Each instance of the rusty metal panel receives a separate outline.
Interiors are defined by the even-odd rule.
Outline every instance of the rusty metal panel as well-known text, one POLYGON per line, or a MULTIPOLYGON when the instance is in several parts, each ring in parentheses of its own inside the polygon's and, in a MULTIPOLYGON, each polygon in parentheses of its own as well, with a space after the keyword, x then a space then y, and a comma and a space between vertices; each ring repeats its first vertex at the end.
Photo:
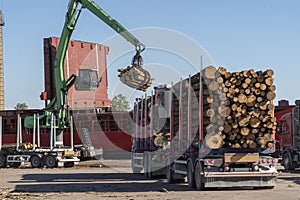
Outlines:
MULTIPOLYGON (((74 86, 70 88, 69 93, 69 98, 68 103, 71 109, 75 110, 86 109, 111 107, 111 102, 108 98, 108 90, 107 67, 106 57, 109 51, 109 47, 99 44, 80 41, 70 40, 64 64, 65 68, 64 71, 66 80, 73 74, 78 74, 80 69, 93 69, 97 70, 99 78, 101 77, 101 81, 97 90, 95 91, 80 91, 76 90, 74 86)), ((48 38, 44 38, 44 71, 45 91, 47 94, 46 99, 49 100, 53 99, 55 95, 54 62, 55 56, 59 42, 59 38, 53 37, 48 38)))

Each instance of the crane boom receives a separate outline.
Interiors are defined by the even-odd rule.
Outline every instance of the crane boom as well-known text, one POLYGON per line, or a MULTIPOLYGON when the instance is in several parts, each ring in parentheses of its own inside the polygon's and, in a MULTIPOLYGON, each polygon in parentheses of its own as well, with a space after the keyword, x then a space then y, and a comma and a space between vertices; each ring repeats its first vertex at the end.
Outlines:
MULTIPOLYGON (((140 42, 134 35, 129 32, 118 22, 109 15, 92 0, 70 0, 69 3, 64 25, 62 30, 54 62, 54 75, 55 79, 56 95, 46 107, 44 110, 46 115, 40 117, 46 117, 45 123, 40 127, 50 127, 50 118, 53 113, 56 117, 57 121, 56 125, 59 130, 69 126, 70 120, 70 114, 69 107, 67 103, 68 95, 68 89, 80 78, 73 74, 68 80, 65 79, 64 68, 65 68, 64 63, 69 42, 80 15, 83 9, 87 9, 104 22, 129 42, 135 46, 136 53, 132 61, 132 66, 129 66, 126 72, 122 71, 119 76, 121 81, 129 86, 139 90, 143 90, 151 85, 152 80, 148 72, 142 69, 143 62, 140 53, 145 49, 145 45, 140 42), (129 84, 126 82, 132 82, 132 80, 123 81, 124 76, 129 72, 138 69, 143 76, 147 79, 137 81, 136 85, 129 84)), ((25 127, 31 128, 33 125, 32 117, 28 117, 25 121, 25 127)), ((85 88, 85 90, 95 90, 94 86, 89 88, 85 88)))

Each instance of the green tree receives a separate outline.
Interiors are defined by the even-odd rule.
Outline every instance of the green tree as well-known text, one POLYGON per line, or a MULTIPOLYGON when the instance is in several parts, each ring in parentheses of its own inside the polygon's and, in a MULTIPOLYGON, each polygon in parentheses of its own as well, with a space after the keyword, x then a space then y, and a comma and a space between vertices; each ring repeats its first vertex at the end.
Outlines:
POLYGON ((16 110, 26 110, 28 107, 26 103, 17 103, 17 105, 13 108, 16 110))
POLYGON ((129 104, 129 103, 124 95, 120 94, 119 94, 115 96, 114 96, 112 100, 112 111, 128 111, 130 109, 129 104))

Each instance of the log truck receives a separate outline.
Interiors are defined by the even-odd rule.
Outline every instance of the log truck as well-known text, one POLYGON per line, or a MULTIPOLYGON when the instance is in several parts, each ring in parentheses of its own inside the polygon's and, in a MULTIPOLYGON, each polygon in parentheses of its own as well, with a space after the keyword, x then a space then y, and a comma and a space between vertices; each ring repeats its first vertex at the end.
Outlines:
POLYGON ((272 188, 276 185, 278 173, 276 167, 277 159, 273 158, 266 150, 273 146, 273 137, 276 126, 276 120, 273 115, 275 110, 272 101, 275 97, 272 74, 273 70, 261 71, 248 70, 230 73, 223 68, 216 70, 211 65, 198 73, 185 79, 181 79, 179 82, 157 86, 149 96, 145 95, 136 99, 133 118, 135 125, 135 129, 133 133, 132 160, 132 169, 135 174, 144 171, 145 177, 150 178, 157 175, 166 177, 168 183, 184 182, 187 177, 188 187, 200 190, 207 188, 224 188, 239 187, 272 188))
MULTIPOLYGON (((40 167, 44 165, 49 168, 60 166, 66 163, 73 163, 78 161, 78 160, 72 148, 63 146, 63 133, 65 129, 70 128, 72 133, 72 123, 70 111, 68 104, 68 90, 74 85, 76 90, 95 90, 101 80, 96 71, 92 70, 87 71, 88 75, 88 79, 79 75, 72 74, 66 81, 64 71, 64 62, 69 42, 80 15, 83 9, 87 9, 119 34, 130 43, 134 45, 136 52, 129 67, 119 70, 119 75, 121 82, 137 90, 145 90, 151 85, 152 79, 149 73, 142 68, 143 62, 141 52, 145 49, 145 45, 141 43, 138 39, 125 29, 123 26, 110 16, 92 0, 70 0, 67 11, 64 25, 62 30, 58 47, 54 63, 54 75, 55 79, 56 95, 43 110, 43 113, 37 113, 33 116, 27 116, 24 121, 24 126, 29 129, 34 129, 33 133, 40 128, 47 129, 51 129, 50 140, 50 148, 39 147, 33 144, 32 148, 25 148, 28 150, 23 150, 18 146, 22 140, 19 133, 17 137, 17 146, 16 150, 7 150, 1 147, 0 158, 0 167, 4 167, 8 164, 17 166, 23 162, 30 162, 33 167, 40 167), (139 74, 139 79, 134 79, 134 74, 139 74)), ((18 118, 19 126, 22 119, 18 118)), ((23 130, 20 126, 17 130, 23 130)), ((42 97, 48 94, 42 94, 42 97)), ((36 136, 34 133, 34 137, 33 142, 36 136)))

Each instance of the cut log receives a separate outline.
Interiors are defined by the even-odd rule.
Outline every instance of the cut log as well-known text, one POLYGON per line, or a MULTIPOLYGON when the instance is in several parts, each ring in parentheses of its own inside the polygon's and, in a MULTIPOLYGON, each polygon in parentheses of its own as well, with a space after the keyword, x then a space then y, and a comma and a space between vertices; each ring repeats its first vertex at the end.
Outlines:
POLYGON ((249 116, 242 118, 238 120, 238 123, 240 127, 243 127, 248 125, 250 118, 249 116))
POLYGON ((274 80, 274 79, 270 77, 266 79, 265 80, 266 85, 271 86, 273 84, 274 80))
POLYGON ((250 126, 253 128, 258 128, 260 125, 261 121, 257 118, 251 118, 250 121, 250 126))
POLYGON ((208 90, 215 91, 219 89, 219 83, 215 81, 212 81, 209 85, 208 87, 210 89, 208 90))
POLYGON ((239 104, 240 102, 241 104, 247 102, 247 96, 243 94, 240 94, 238 97, 239 104))
POLYGON ((267 85, 265 84, 261 84, 260 87, 260 89, 264 91, 265 90, 267 89, 267 85))
POLYGON ((248 88, 248 84, 246 83, 242 83, 242 88, 244 89, 248 88))
POLYGON ((241 133, 243 136, 247 136, 249 133, 250 132, 248 128, 245 127, 241 129, 241 133))
POLYGON ((217 79, 217 83, 221 84, 225 82, 224 81, 222 77, 218 77, 217 79))
POLYGON ((276 90, 276 86, 275 85, 271 85, 269 88, 270 91, 275 91, 276 90))
POLYGON ((223 137, 218 134, 207 134, 204 140, 204 143, 206 147, 212 149, 216 149, 220 148, 223 143, 223 137))
POLYGON ((257 146, 258 145, 254 142, 251 143, 251 141, 248 146, 249 146, 249 148, 255 149, 257 146))
POLYGON ((269 69, 267 70, 266 70, 265 74, 270 77, 274 75, 274 71, 270 69, 269 69))
POLYGON ((225 124, 224 127, 224 132, 226 133, 230 133, 230 132, 232 129, 231 125, 225 124))
POLYGON ((231 75, 231 73, 230 72, 226 72, 224 76, 226 80, 227 79, 230 79, 231 75))
POLYGON ((221 75, 225 75, 227 71, 226 68, 222 67, 220 67, 219 66, 218 71, 221 75))
POLYGON ((267 93, 267 99, 271 101, 275 99, 276 95, 275 92, 270 91, 270 92, 267 93))
POLYGON ((244 77, 248 77, 249 71, 247 70, 243 70, 242 74, 244 77))
POLYGON ((203 71, 204 77, 210 79, 215 79, 216 77, 216 71, 217 71, 215 67, 211 66, 209 66, 203 69, 203 71))
POLYGON ((266 142, 264 138, 262 137, 258 137, 256 140, 257 143, 261 146, 267 145, 266 144, 266 142))

